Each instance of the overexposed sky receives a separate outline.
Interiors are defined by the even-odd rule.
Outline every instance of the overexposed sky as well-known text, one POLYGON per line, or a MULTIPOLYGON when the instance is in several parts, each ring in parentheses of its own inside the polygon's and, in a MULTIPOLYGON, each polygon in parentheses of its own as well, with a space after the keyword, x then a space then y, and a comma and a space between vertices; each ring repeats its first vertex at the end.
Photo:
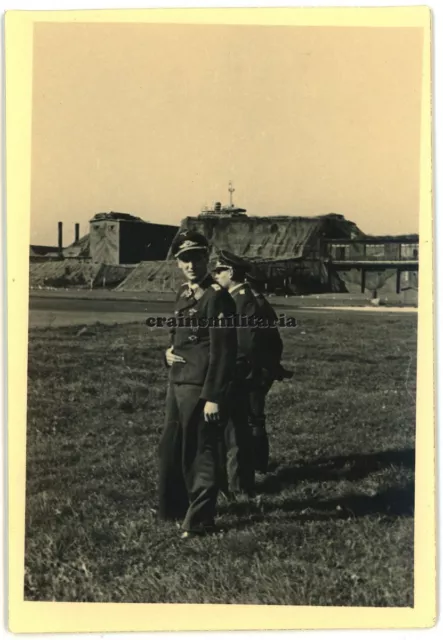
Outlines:
POLYGON ((253 215, 314 215, 332 212, 344 214, 368 233, 405 233, 418 231, 420 116, 422 34, 420 29, 392 28, 296 27, 255 26, 55 23, 35 25, 34 52, 31 236, 32 243, 57 244, 57 220, 64 221, 64 245, 73 241, 75 221, 80 223, 82 235, 88 231, 88 220, 98 211, 123 211, 150 221, 178 224, 183 217, 197 214, 203 205, 228 201, 228 180, 235 182, 234 201, 253 215))

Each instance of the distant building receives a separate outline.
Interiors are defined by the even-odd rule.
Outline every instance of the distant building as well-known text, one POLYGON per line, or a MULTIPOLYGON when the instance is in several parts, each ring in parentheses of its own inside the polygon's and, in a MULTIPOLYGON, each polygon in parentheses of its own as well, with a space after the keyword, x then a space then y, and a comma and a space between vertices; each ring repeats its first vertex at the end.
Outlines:
POLYGON ((353 222, 338 214, 332 213, 311 217, 291 216, 235 217, 216 215, 203 215, 185 218, 181 224, 181 228, 199 231, 207 237, 211 246, 211 259, 221 249, 227 249, 249 260, 255 277, 263 282, 267 291, 292 294, 303 294, 327 292, 373 291, 375 295, 383 288, 393 293, 418 288, 418 235, 388 236, 367 236, 353 222))
POLYGON ((372 236, 366 235, 361 238, 336 241, 335 239, 324 239, 323 244, 323 253, 326 258, 330 282, 338 276, 346 285, 348 289, 358 284, 361 292, 373 291, 374 297, 391 280, 391 287, 397 294, 408 289, 418 289, 419 254, 419 236, 415 234, 393 236, 372 236))
POLYGON ((60 257, 59 248, 56 246, 32 245, 30 245, 30 261, 38 261, 51 259, 60 257))
POLYGON ((418 260, 419 244, 419 237, 416 233, 407 235, 389 236, 378 236, 366 235, 358 239, 352 239, 340 242, 330 239, 324 242, 325 251, 334 261, 341 262, 364 261, 371 262, 375 261, 382 262, 391 261, 418 260))
POLYGON ((233 200, 233 194, 235 190, 230 180, 228 189, 230 196, 230 204, 228 205, 222 206, 221 202, 215 202, 213 208, 211 209, 206 206, 203 208, 198 217, 213 217, 211 216, 220 217, 245 216, 247 210, 234 205, 233 200))
POLYGON ((166 258, 172 240, 178 230, 178 226, 148 223, 139 218, 126 213, 110 212, 110 213, 97 213, 90 221, 89 250, 92 261, 110 265, 123 264, 133 264, 148 260, 162 260, 166 258))
POLYGON ((30 262, 36 262, 44 260, 61 260, 66 257, 86 257, 82 254, 81 256, 80 243, 83 248, 84 238, 82 243, 79 238, 80 226, 77 222, 74 226, 75 230, 74 243, 66 248, 63 247, 63 221, 58 221, 58 246, 30 245, 30 262))
POLYGON ((222 206, 220 202, 216 202, 212 208, 205 207, 200 211, 199 217, 216 216, 216 217, 225 216, 245 216, 247 210, 236 206, 232 204, 230 205, 222 206))
MULTIPOLYGON (((58 246, 30 245, 30 263, 47 261, 52 270, 55 262, 67 262, 56 278, 57 282, 70 281, 67 272, 77 268, 88 274, 94 272, 94 287, 101 278, 101 286, 122 283, 120 288, 131 290, 170 290, 176 286, 179 275, 172 262, 171 243, 178 232, 185 229, 199 231, 209 239, 211 262, 219 249, 227 249, 247 259, 251 264, 251 274, 261 281, 268 292, 295 294, 305 294, 327 292, 372 292, 374 298, 384 291, 388 293, 418 292, 419 238, 417 234, 393 236, 370 236, 363 233, 355 223, 336 213, 314 216, 246 216, 246 210, 235 206, 232 202, 233 187, 230 183, 230 205, 224 207, 216 202, 213 209, 204 208, 200 214, 185 218, 180 226, 150 223, 130 214, 114 212, 96 214, 89 222, 89 233, 80 238, 80 225, 76 222, 74 242, 63 249, 63 222, 58 222, 58 246), (100 266, 108 269, 95 272, 100 266), (136 270, 130 268, 139 264, 136 270)), ((48 277, 36 272, 36 282, 48 277)), ((38 270, 41 265, 31 265, 38 270)))
MULTIPOLYGON (((328 273, 323 263, 322 246, 321 242, 323 238, 350 239, 364 236, 363 232, 352 222, 338 214, 333 213, 312 217, 290 216, 200 216, 184 218, 180 228, 199 231, 207 237, 211 245, 211 258, 220 249, 226 249, 249 260, 253 265, 255 274, 265 282, 269 291, 280 290, 297 293, 327 290, 332 286, 328 279, 328 273)), ((335 285, 336 290, 341 289, 338 281, 335 285)))

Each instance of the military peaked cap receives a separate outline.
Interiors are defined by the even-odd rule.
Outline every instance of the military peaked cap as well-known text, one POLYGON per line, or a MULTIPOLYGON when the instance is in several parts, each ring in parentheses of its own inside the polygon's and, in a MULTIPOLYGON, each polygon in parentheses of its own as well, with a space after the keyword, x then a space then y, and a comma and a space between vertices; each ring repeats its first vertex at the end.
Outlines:
POLYGON ((171 245, 171 251, 174 257, 178 257, 187 251, 204 250, 208 251, 208 241, 203 235, 197 232, 185 230, 178 233, 178 234, 174 239, 171 245))
POLYGON ((250 269, 250 265, 247 261, 231 252, 226 250, 219 250, 217 257, 217 267, 238 268, 246 271, 250 269))

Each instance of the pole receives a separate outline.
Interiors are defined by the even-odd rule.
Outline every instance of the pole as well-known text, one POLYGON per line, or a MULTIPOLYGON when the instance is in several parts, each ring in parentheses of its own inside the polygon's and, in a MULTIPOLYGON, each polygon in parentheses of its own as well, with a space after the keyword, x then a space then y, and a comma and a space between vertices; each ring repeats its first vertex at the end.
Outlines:
POLYGON ((230 193, 230 205, 231 209, 233 205, 232 196, 232 195, 235 190, 232 185, 232 181, 230 181, 228 190, 230 193))
POLYGON ((58 224, 58 250, 60 254, 62 254, 63 248, 63 222, 59 221, 58 224))
POLYGON ((325 264, 327 264, 327 268, 328 286, 328 290, 329 292, 332 291, 332 266, 330 261, 329 261, 325 264))

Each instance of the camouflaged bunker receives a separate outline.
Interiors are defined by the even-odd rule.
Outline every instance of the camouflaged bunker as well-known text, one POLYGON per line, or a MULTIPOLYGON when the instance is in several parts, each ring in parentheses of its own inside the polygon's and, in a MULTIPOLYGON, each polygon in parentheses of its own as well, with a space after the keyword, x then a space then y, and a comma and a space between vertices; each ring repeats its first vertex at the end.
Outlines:
POLYGON ((217 211, 216 207, 209 212, 204 211, 198 216, 185 218, 181 224, 180 230, 194 230, 203 233, 209 240, 211 247, 211 259, 221 249, 226 249, 247 259, 252 263, 254 275, 265 282, 268 291, 295 293, 310 293, 326 291, 346 291, 344 285, 338 275, 333 272, 332 277, 326 265, 328 257, 325 252, 324 239, 351 240, 365 236, 355 223, 338 214, 329 214, 312 217, 288 216, 247 216, 244 209, 239 211, 242 215, 234 215, 227 209, 217 211))
POLYGON ((211 261, 219 249, 227 249, 251 261, 253 275, 262 281, 267 292, 290 294, 306 294, 328 292, 355 293, 369 291, 376 297, 380 294, 404 294, 413 300, 417 299, 419 262, 418 257, 419 239, 417 234, 397 236, 368 236, 342 215, 333 213, 311 217, 293 216, 247 216, 246 210, 232 204, 233 188, 230 184, 230 205, 223 206, 217 201, 212 208, 205 207, 199 215, 185 218, 179 226, 150 223, 130 214, 113 212, 96 214, 90 221, 88 234, 80 237, 79 224, 75 224, 75 241, 63 249, 63 222, 58 222, 58 247, 42 247, 31 245, 30 250, 30 286, 82 286, 115 288, 128 291, 176 291, 183 279, 172 258, 170 246, 177 233, 184 229, 200 231, 208 238, 211 248, 211 261))

